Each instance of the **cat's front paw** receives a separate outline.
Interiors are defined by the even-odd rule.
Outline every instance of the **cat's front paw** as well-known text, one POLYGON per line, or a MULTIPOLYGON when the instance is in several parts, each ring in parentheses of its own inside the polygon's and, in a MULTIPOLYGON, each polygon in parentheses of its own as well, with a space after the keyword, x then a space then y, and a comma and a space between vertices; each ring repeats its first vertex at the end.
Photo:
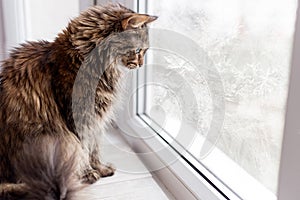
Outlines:
POLYGON ((99 180, 102 175, 100 174, 98 170, 90 169, 88 170, 86 170, 82 178, 84 180, 81 182, 85 183, 92 184, 99 180))
POLYGON ((115 170, 116 170, 114 166, 112 164, 108 164, 104 165, 105 164, 99 164, 101 165, 97 165, 97 171, 100 173, 101 177, 106 177, 114 175, 115 170))

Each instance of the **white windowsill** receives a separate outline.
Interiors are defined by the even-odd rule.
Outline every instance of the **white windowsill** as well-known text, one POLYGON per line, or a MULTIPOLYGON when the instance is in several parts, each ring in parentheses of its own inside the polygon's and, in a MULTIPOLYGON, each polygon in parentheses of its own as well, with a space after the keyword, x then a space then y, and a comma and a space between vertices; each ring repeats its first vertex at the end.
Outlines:
POLYGON ((151 174, 125 141, 120 135, 118 131, 114 129, 111 129, 103 136, 102 149, 103 162, 108 163, 113 163, 117 169, 115 174, 111 177, 102 178, 94 184, 82 190, 76 195, 76 199, 82 199, 85 197, 90 197, 87 199, 97 199, 114 200, 118 199, 123 200, 145 200, 154 199, 165 200, 172 199, 172 197, 161 189, 158 183, 154 179, 151 174), (141 173, 135 173, 135 171, 139 171, 141 173))

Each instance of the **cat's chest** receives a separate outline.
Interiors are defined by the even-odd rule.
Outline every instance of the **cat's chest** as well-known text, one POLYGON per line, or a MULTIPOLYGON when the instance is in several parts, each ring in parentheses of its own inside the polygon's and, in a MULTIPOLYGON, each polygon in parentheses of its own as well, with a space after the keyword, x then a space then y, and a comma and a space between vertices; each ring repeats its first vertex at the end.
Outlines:
POLYGON ((102 88, 98 88, 96 89, 95 102, 95 112, 101 119, 106 117, 107 113, 109 113, 113 106, 115 99, 115 95, 116 97, 117 93, 116 91, 112 92, 108 92, 101 89, 102 88))
POLYGON ((115 80, 111 80, 113 81, 99 83, 96 89, 95 96, 95 112, 98 117, 102 120, 106 121, 107 118, 111 118, 112 114, 116 109, 116 105, 118 101, 120 101, 121 96, 120 82, 122 82, 119 79, 115 80))

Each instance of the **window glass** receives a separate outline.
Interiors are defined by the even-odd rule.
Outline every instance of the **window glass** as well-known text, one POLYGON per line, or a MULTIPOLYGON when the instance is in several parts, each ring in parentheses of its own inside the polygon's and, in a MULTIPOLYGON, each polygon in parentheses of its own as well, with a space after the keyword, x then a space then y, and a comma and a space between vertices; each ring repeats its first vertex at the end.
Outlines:
MULTIPOLYGON (((247 173, 253 177, 276 195, 283 128, 288 87, 290 60, 291 56, 297 0, 213 0, 207 1, 161 0, 147 2, 147 11, 152 14, 158 15, 159 19, 153 24, 153 28, 162 34, 161 38, 152 38, 156 40, 169 41, 170 45, 179 43, 183 45, 175 47, 171 50, 162 48, 153 48, 148 51, 147 80, 146 114, 164 129, 202 163, 206 162, 214 151, 220 151, 247 173), (202 137, 211 137, 210 141, 213 147, 205 154, 201 155, 203 148, 202 137), (191 133, 192 142, 184 141, 191 133), (187 131, 184 136, 178 134, 182 129, 187 131), (165 39, 163 34, 168 35, 165 39)), ((230 171, 225 163, 214 161, 216 165, 221 165, 224 171, 230 171)), ((209 168, 217 177, 223 172, 209 168)))

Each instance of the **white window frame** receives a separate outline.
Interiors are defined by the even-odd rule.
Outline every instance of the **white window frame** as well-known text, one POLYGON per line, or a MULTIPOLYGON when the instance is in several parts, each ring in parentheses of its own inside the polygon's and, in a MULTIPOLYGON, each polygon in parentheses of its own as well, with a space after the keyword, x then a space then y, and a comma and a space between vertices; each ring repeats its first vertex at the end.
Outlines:
MULTIPOLYGON (((285 126, 282 150, 278 188, 278 200, 296 199, 300 197, 300 156, 296 153, 300 152, 300 107, 297 102, 300 102, 300 92, 296 85, 300 85, 300 79, 296 77, 300 75, 300 15, 297 8, 296 27, 294 38, 293 53, 291 65, 291 72, 287 105, 285 126)), ((196 173, 194 169, 188 164, 184 158, 179 157, 178 161, 162 169, 153 172, 166 186, 173 195, 179 199, 201 199, 205 200, 226 199, 242 199, 226 187, 212 176, 210 174, 204 166, 197 165, 198 170, 205 175, 205 177, 212 181, 216 187, 223 192, 227 196, 220 195, 216 188, 207 182, 204 177, 196 173)), ((166 143, 165 138, 155 137, 152 141, 141 139, 146 135, 151 135, 158 134, 153 130, 158 130, 158 127, 148 127, 149 119, 145 114, 137 114, 137 105, 140 109, 145 110, 143 102, 144 94, 138 93, 138 100, 134 97, 126 111, 119 116, 118 124, 121 125, 124 135, 133 148, 139 153, 152 151, 160 147, 165 147, 166 143), (138 138, 128 136, 128 131, 134 133, 138 138), (137 124, 145 128, 139 129, 137 124)), ((140 156, 146 164, 151 170, 153 163, 164 163, 165 155, 154 154, 154 155, 140 156)), ((145 73, 141 72, 134 74, 131 87, 131 94, 135 93, 136 89, 143 86, 137 84, 147 78, 145 73)), ((264 197, 260 191, 263 186, 258 186, 256 191, 247 191, 250 193, 255 193, 256 199, 269 199, 267 193, 264 197)), ((177 145, 176 149, 169 147, 169 156, 177 156, 176 150, 181 148, 177 145)), ((160 134, 167 138, 169 136, 162 131, 160 134)), ((131 8, 137 9, 136 1, 131 8)), ((140 7, 145 2, 144 0, 139 1, 140 7)), ((140 9, 138 11, 142 13, 146 10, 140 9)))
POLYGON ((4 40, 2 44, 0 46, 1 50, 5 53, 5 57, 7 57, 7 53, 11 48, 16 46, 20 43, 26 41, 27 36, 26 23, 25 4, 24 0, 2 0, 1 3, 1 14, 0 18, 1 22, 0 24, 2 39, 4 40))
POLYGON ((3 11, 3 3, 4 2, 0 1, 0 61, 4 59, 6 57, 5 54, 5 40, 4 25, 4 20, 3 16, 4 18, 3 11))
MULTIPOLYGON (((31 7, 31 0, 1 0, 0 3, 0 43, 0 49, 5 55, 5 57, 8 57, 9 52, 20 44, 30 40, 49 39, 53 40, 55 35, 53 35, 53 38, 35 38, 33 39, 32 28, 33 25, 31 16, 32 12, 31 7), (4 40, 3 44, 1 39, 4 40)), ((82 10, 92 5, 92 0, 72 0, 73 4, 71 5, 76 5, 76 10, 78 7, 82 10)), ((64 9, 63 6, 59 8, 64 9)), ((69 18, 64 20, 70 20, 69 18)), ((66 22, 65 26, 68 24, 66 22)))
POLYGON ((300 158, 299 154, 300 150, 300 104, 300 92, 299 88, 300 84, 300 22, 300 14, 299 5, 300 1, 298 1, 298 5, 295 29, 292 58, 291 65, 290 77, 289 90, 287 102, 287 106, 285 122, 285 126, 283 138, 281 159, 280 166, 279 182, 278 191, 278 200, 286 200, 299 199, 300 195, 300 158))

